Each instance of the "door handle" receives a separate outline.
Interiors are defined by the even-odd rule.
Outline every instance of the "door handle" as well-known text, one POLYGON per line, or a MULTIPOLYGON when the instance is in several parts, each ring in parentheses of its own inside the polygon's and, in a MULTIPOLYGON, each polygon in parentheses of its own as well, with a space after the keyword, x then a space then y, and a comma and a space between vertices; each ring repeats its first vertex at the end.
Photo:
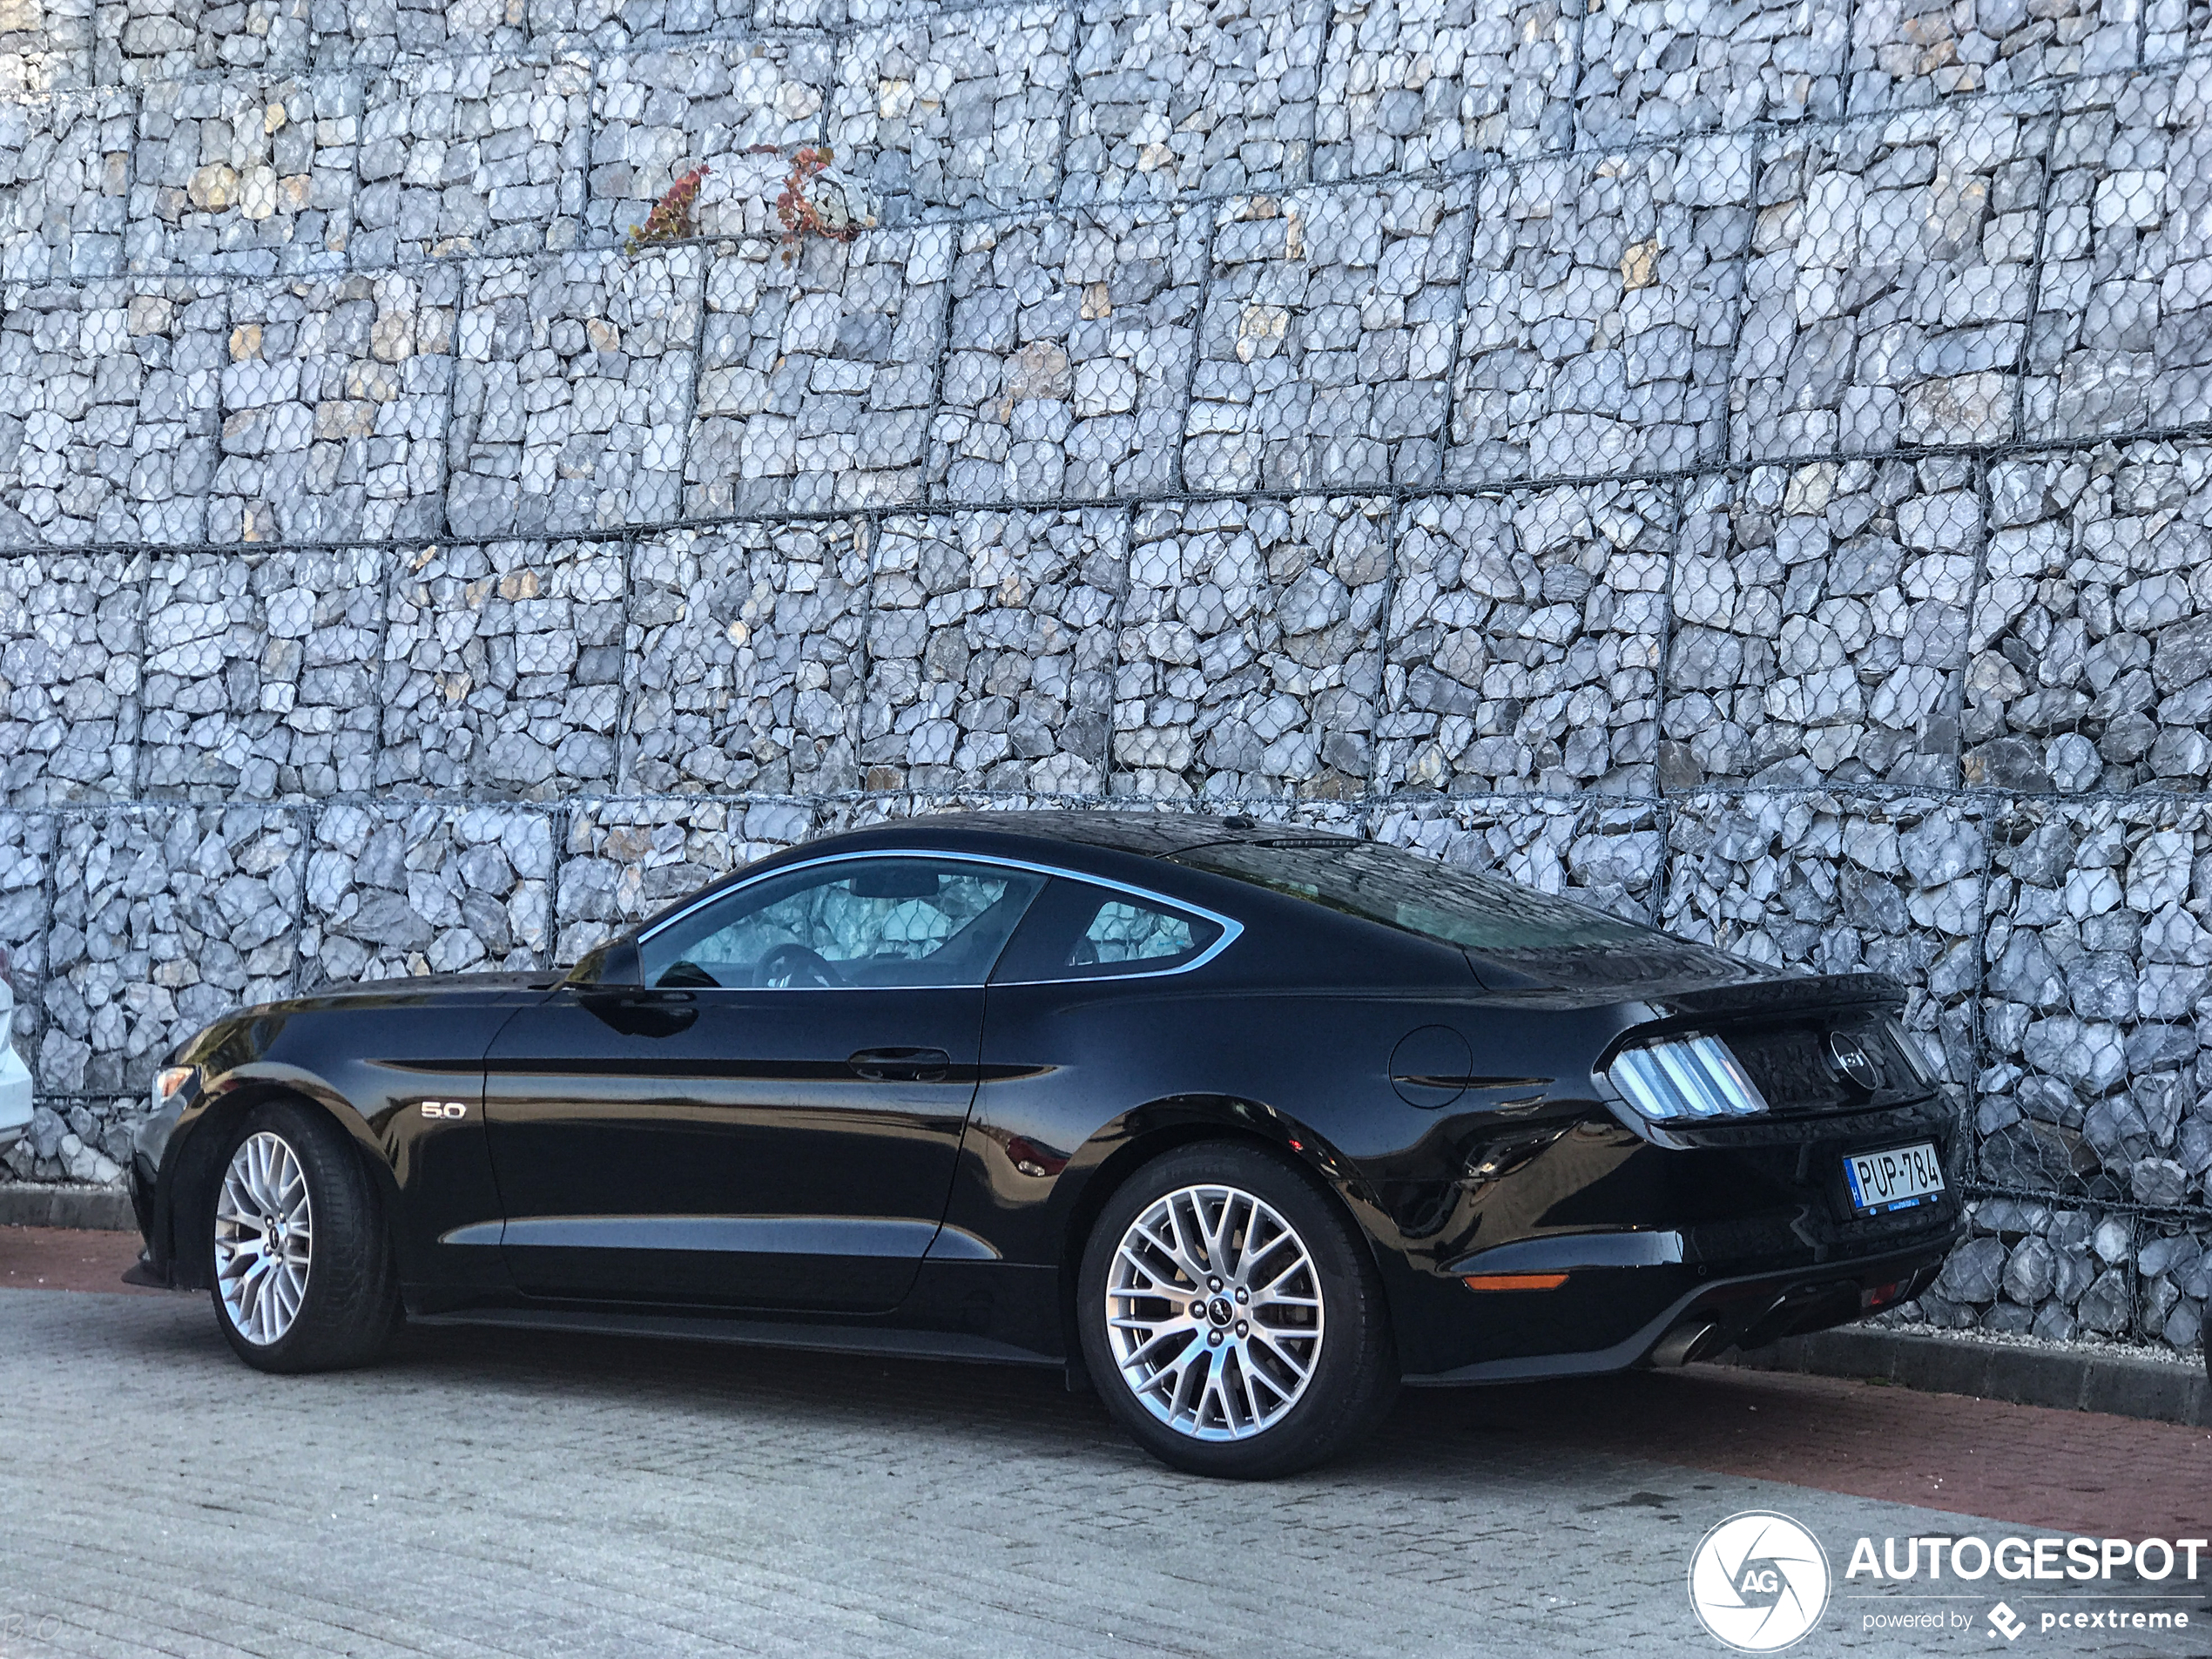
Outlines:
POLYGON ((949 1053, 935 1048, 887 1047, 859 1050, 848 1057, 847 1066, 857 1076, 867 1080, 934 1082, 944 1081, 953 1068, 949 1053))

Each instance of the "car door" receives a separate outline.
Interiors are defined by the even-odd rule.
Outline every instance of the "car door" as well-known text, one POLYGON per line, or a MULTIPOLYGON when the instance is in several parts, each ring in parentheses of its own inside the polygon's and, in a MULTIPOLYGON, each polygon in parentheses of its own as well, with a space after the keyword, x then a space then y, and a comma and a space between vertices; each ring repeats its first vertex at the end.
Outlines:
POLYGON ((506 1217, 501 1245, 519 1288, 538 1297, 746 1308, 857 1312, 889 1310, 904 1298, 941 1220, 976 1080, 985 980, 1043 877, 982 860, 896 854, 841 857, 775 872, 683 912, 638 941, 637 984, 566 986, 504 1028, 487 1056, 485 1120, 506 1217))

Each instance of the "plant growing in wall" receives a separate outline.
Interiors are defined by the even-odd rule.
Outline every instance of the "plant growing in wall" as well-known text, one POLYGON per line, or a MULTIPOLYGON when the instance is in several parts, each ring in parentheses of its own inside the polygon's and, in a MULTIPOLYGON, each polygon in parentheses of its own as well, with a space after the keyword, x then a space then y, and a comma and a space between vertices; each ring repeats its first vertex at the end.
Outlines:
MULTIPOLYGON (((789 174, 774 206, 783 229, 783 260, 791 264, 807 239, 818 236, 838 241, 849 241, 876 221, 859 210, 858 192, 850 181, 833 169, 834 152, 829 145, 803 145, 795 152, 789 174)), ((777 153, 772 146, 759 146, 764 152, 777 153)))
POLYGON ((701 183, 711 169, 705 164, 678 177, 658 201, 644 224, 631 226, 625 250, 633 256, 650 245, 685 240, 697 235, 694 212, 701 183))

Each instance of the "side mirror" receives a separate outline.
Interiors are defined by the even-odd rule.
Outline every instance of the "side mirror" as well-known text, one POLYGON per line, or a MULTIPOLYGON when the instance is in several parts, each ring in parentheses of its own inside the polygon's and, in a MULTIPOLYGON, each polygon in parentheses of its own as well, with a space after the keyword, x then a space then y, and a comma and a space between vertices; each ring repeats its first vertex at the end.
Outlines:
POLYGON ((637 987, 643 982, 639 954, 634 941, 620 939, 604 943, 583 955, 567 976, 566 983, 574 986, 637 987))

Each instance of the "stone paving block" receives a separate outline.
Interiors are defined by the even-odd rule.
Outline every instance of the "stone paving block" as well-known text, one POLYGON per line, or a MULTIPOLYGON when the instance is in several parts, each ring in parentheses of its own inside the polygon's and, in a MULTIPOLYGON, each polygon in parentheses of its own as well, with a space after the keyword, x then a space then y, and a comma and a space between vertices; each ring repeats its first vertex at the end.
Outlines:
POLYGON ((821 39, 799 38, 710 40, 610 57, 599 64, 593 98, 587 224, 597 239, 619 239, 644 220, 678 177, 702 165, 709 168, 696 202, 695 217, 702 235, 772 234, 779 228, 772 207, 798 147, 819 142, 832 71, 830 45, 821 39))
POLYGON ((353 226, 362 96, 361 78, 344 72, 278 78, 255 75, 150 84, 140 91, 132 164, 126 246, 132 269, 266 277, 281 273, 334 273, 343 268, 353 226))
POLYGON ((395 576, 385 631, 378 700, 383 711, 383 736, 376 768, 377 786, 401 792, 492 795, 544 799, 613 787, 622 698, 626 549, 620 542, 503 542, 433 546, 408 558, 395 576))
POLYGON ((1610 483, 1509 494, 1419 498, 1406 503, 1398 532, 1376 780, 1378 788, 1443 788, 1452 792, 1655 793, 1659 678, 1665 632, 1667 570, 1675 515, 1671 490, 1610 483))
POLYGON ((219 376, 223 359, 226 306, 221 285, 207 280, 139 277, 9 289, 0 307, 0 545, 20 547, 138 542, 191 543, 205 539, 206 494, 213 475, 219 428, 219 376))
POLYGON ((358 268, 425 256, 521 253, 572 246, 583 224, 592 84, 592 64, 579 54, 565 53, 532 57, 444 57, 412 64, 369 78, 362 123, 354 260, 358 268))
POLYGON ((1581 6, 1555 0, 1348 0, 1336 9, 1321 75, 1312 178, 1337 180, 1391 172, 1467 169, 1501 158, 1517 158, 1567 149, 1572 141, 1575 37, 1581 6))
POLYGON ((132 799, 135 790, 134 752, 139 725, 139 666, 146 556, 142 551, 56 552, 0 559, 0 786, 10 804, 28 806, 132 799))
POLYGON ((308 0, 312 61, 316 67, 362 66, 382 68, 431 57, 488 52, 519 53, 528 44, 529 9, 524 0, 308 0))
POLYGON ((2192 442, 2002 458, 1990 466, 1991 532, 1973 618, 1963 728, 1965 779, 1970 786, 2067 794, 2141 788, 2194 792, 2205 790, 2212 754, 2212 448, 2192 442))
POLYGON ((51 813, 0 812, 0 972, 13 991, 15 1011, 5 1035, 28 1068, 37 1066, 37 1038, 43 1019, 55 858, 61 820, 51 813))
POLYGON ((1697 795, 1670 802, 1668 869, 1659 924, 1671 933, 1795 973, 1889 973, 1907 988, 1905 1028, 1917 1037, 1929 1066, 1955 1086, 1974 1076, 1974 1007, 1980 979, 1979 946, 1992 834, 1986 804, 1969 799, 1817 792, 1697 795))
POLYGON ((885 519, 874 548, 867 634, 868 677, 858 753, 868 790, 979 788, 1049 794, 1103 794, 1119 622, 1128 586, 1129 521, 1118 508, 1055 512, 972 512, 927 516, 899 515, 885 519))
POLYGON ((1384 606, 1389 574, 1390 503, 1387 498, 1308 496, 1281 501, 1166 502, 1136 509, 1131 529, 1129 593, 1122 617, 1113 726, 1113 792, 1168 799, 1291 795, 1344 799, 1364 792, 1372 770, 1384 606))
POLYGON ((734 523, 709 529, 675 529, 640 538, 634 549, 627 656, 632 675, 624 730, 622 787, 639 792, 826 792, 858 788, 858 714, 864 691, 865 622, 870 553, 867 523, 858 520, 734 523))
POLYGON ((341 803, 319 810, 307 851, 300 976, 303 990, 358 981, 444 972, 528 969, 542 963, 551 942, 550 890, 556 854, 551 813, 517 806, 341 803))
POLYGON ((91 84, 93 80, 92 23, 94 8, 91 0, 20 0, 0 12, 0 95, 13 99, 91 84))
POLYGON ((200 552, 155 556, 147 591, 138 782, 145 795, 228 800, 360 794, 372 787, 380 710, 375 681, 384 630, 384 553, 355 548, 258 553, 200 552))
POLYGON ((841 43, 828 114, 827 137, 841 160, 867 185, 887 224, 920 211, 1004 207, 1051 200, 1061 187, 1065 107, 1078 21, 1072 9, 1044 4, 928 13, 912 21, 860 30, 841 43))
POLYGON ((951 280, 950 341, 931 430, 929 483, 949 501, 1057 500, 1141 495, 1174 488, 1205 259, 1206 215, 1108 207, 1084 215, 961 227, 951 280))
POLYGON ((812 802, 777 799, 640 800, 615 798, 582 800, 570 812, 556 885, 558 935, 554 961, 566 966, 610 936, 752 861, 813 837, 821 809, 812 802))
POLYGON ((1079 21, 1062 200, 1072 204, 1281 189, 1307 181, 1321 61, 1332 10, 1325 0, 1214 0, 1205 5, 1131 7, 1123 0, 1084 0, 1079 21))
POLYGON ((1200 335, 1184 456, 1184 482, 1192 489, 1223 489, 1432 483, 1437 480, 1453 342, 1461 302, 1471 188, 1412 184, 1313 190, 1278 198, 1238 199, 1221 206, 1212 246, 1213 276, 1200 335))
POLYGON ((261 70, 284 76, 305 71, 312 60, 308 0, 77 0, 93 26, 91 61, 95 77, 103 84, 142 85, 238 70, 261 70))
MULTIPOLYGON (((2139 1325, 2136 1262, 2139 1225, 2129 1216, 2101 1208, 2003 1197, 1984 1198, 1968 1205, 1969 1237, 1952 1255, 1934 1285, 1900 1310, 1900 1316, 1946 1328, 1972 1329, 2059 1341, 2128 1339, 2139 1325)), ((2194 1260, 2182 1269, 2182 1276, 2200 1286, 2194 1260)), ((2152 1258, 2163 1267, 2174 1253, 2170 1246, 2152 1258)))
POLYGON ((1522 795, 1446 799, 1393 798, 1373 807, 1367 833, 1379 842, 1420 853, 1437 860, 1584 901, 1634 922, 1649 925, 1667 859, 1665 810, 1656 803, 1585 802, 1522 795))
POLYGON ((617 249, 583 250, 532 260, 482 261, 472 266, 457 329, 457 371, 446 511, 455 535, 585 530, 676 518, 680 514, 682 461, 695 376, 704 249, 681 246, 631 257, 617 249))
POLYGON ((709 266, 696 417, 686 465, 685 511, 694 516, 742 511, 841 510, 916 501, 922 496, 928 426, 944 328, 954 230, 937 226, 862 233, 850 243, 815 238, 791 262, 765 237, 715 244, 709 266))
POLYGON ((1768 788, 1881 781, 1905 786, 1952 787, 1958 782, 1959 716, 1968 621, 1983 534, 1973 462, 1949 456, 1919 462, 1856 460, 1756 469, 1691 487, 1675 562, 1661 779, 1670 794, 1728 779, 1768 788))
POLYGON ((2134 67, 2139 48, 2141 0, 1856 0, 1852 11, 1849 92, 1851 114, 1935 105, 1957 95, 2021 91, 2058 78, 2134 67))
POLYGON ((11 284, 78 280, 121 274, 125 267, 125 232, 135 110, 134 96, 118 88, 0 98, 0 280, 11 284))
POLYGON ((2202 59, 2168 77, 2109 77, 2069 86, 2054 145, 2025 398, 2025 436, 2082 437, 2203 422, 2212 402, 2212 226, 2203 209, 2204 181, 2212 166, 2212 64, 2202 59))
POLYGON ((2202 804, 2154 797, 2081 802, 2016 798, 1994 814, 1985 950, 1982 1067, 1975 1093, 1983 1173, 2005 1186, 2170 1209, 2204 1203, 2203 1166, 2212 1162, 2212 1117, 2203 1110, 2212 1069, 2203 1005, 2212 963, 2212 819, 2202 804))
POLYGON ((1487 172, 1478 181, 1473 257, 1468 273, 1445 477, 1454 483, 1500 482, 1530 476, 1620 473, 1687 467, 1722 448, 1727 367, 1739 321, 1743 257, 1751 236, 1752 139, 1739 135, 1692 139, 1652 150, 1567 158, 1487 172))
POLYGON ((132 809, 68 819, 60 826, 43 1027, 36 1072, 42 1093, 146 1095, 155 1064, 171 1045, 239 1005, 276 1000, 294 989, 298 968, 300 861, 306 838, 298 814, 287 808, 241 806, 132 809))
POLYGON ((2032 102, 2013 98, 1952 105, 1838 127, 1786 131, 1767 141, 1760 174, 1758 226, 1748 272, 1746 309, 1731 377, 1735 458, 2000 442, 2012 436, 2050 120, 2032 102))
POLYGON ((406 537, 435 533, 440 522, 459 267, 432 265, 342 278, 241 285, 230 291, 229 361, 222 371, 223 434, 206 532, 211 542, 406 537))
POLYGON ((1713 130, 1739 131, 1756 121, 1832 120, 1841 116, 1850 7, 1842 0, 1596 0, 1582 23, 1575 91, 1577 140, 1581 145, 1612 145, 1713 130))

